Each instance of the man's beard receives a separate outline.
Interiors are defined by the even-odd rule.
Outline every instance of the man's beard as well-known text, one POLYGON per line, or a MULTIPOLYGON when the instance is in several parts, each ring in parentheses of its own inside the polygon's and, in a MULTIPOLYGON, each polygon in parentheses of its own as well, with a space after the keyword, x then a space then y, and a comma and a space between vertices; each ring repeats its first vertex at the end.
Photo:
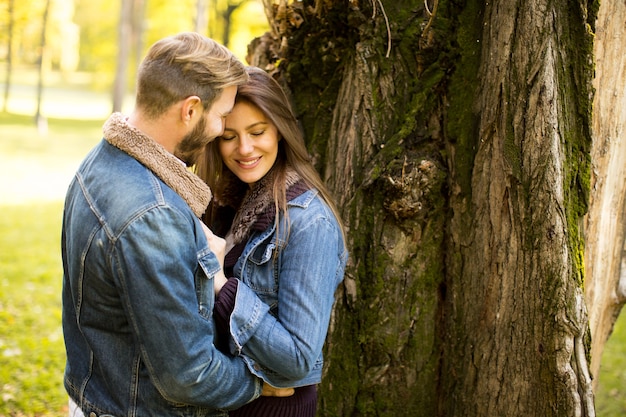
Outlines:
POLYGON ((174 155, 181 160, 188 166, 191 166, 195 164, 200 154, 206 145, 214 139, 205 134, 206 125, 206 121, 203 117, 196 125, 192 132, 186 135, 176 147, 174 151, 174 155))

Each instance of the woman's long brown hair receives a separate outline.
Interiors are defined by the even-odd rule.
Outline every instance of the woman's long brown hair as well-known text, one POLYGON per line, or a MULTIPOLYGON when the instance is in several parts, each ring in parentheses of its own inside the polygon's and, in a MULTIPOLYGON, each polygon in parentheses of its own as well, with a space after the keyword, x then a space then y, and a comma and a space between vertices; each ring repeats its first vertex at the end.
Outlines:
MULTIPOLYGON (((273 199, 276 206, 276 213, 282 212, 287 217, 286 180, 286 172, 288 167, 296 171, 299 175, 309 186, 318 190, 321 197, 332 211, 340 227, 345 246, 345 234, 343 224, 337 208, 330 193, 313 165, 304 141, 302 132, 285 93, 277 81, 262 69, 254 67, 248 67, 249 80, 246 84, 239 86, 235 102, 247 102, 257 107, 277 128, 280 140, 278 156, 273 169, 275 173, 273 187, 273 199)), ((220 137, 208 144, 203 155, 199 158, 196 168, 196 172, 210 187, 218 201, 223 198, 226 167, 221 158, 218 147, 220 137)), ((206 217, 209 222, 213 220, 215 211, 211 208, 206 217)))

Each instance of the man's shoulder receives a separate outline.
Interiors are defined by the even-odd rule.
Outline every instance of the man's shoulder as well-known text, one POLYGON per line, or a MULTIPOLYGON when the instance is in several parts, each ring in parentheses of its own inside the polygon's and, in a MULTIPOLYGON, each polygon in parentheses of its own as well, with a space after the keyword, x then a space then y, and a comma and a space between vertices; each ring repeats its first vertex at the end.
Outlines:
POLYGON ((102 214, 103 218, 112 226, 116 224, 120 227, 147 212, 169 207, 186 214, 191 212, 190 208, 178 194, 149 169, 131 156, 105 142, 95 149, 91 161, 83 166, 79 174, 82 178, 84 192, 94 209, 102 214))

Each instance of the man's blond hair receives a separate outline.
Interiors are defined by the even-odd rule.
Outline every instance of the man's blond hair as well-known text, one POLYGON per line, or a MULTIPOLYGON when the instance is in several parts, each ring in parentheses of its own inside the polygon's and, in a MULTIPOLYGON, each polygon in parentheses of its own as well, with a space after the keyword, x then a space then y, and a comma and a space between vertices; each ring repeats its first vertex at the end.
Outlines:
POLYGON ((211 39, 194 32, 184 32, 158 41, 151 47, 138 70, 136 106, 149 116, 155 118, 161 115, 173 104, 190 96, 197 96, 201 98, 204 108, 208 109, 225 88, 244 84, 248 78, 244 65, 225 47, 211 39))

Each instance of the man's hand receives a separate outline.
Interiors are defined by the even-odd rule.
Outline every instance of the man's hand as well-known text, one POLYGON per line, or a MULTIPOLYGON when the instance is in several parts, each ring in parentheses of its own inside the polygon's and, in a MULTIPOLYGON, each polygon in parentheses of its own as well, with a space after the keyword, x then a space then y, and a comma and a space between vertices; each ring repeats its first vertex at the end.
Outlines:
POLYGON ((293 395, 295 391, 294 388, 277 388, 264 381, 263 380, 262 387, 262 391, 261 396, 276 397, 288 397, 293 395))
POLYGON ((223 269, 225 253, 225 240, 213 234, 213 233, 201 220, 201 224, 205 233, 209 246, 211 250, 216 256, 220 264, 221 270, 214 276, 214 287, 215 295, 219 294, 220 291, 227 281, 223 269))

